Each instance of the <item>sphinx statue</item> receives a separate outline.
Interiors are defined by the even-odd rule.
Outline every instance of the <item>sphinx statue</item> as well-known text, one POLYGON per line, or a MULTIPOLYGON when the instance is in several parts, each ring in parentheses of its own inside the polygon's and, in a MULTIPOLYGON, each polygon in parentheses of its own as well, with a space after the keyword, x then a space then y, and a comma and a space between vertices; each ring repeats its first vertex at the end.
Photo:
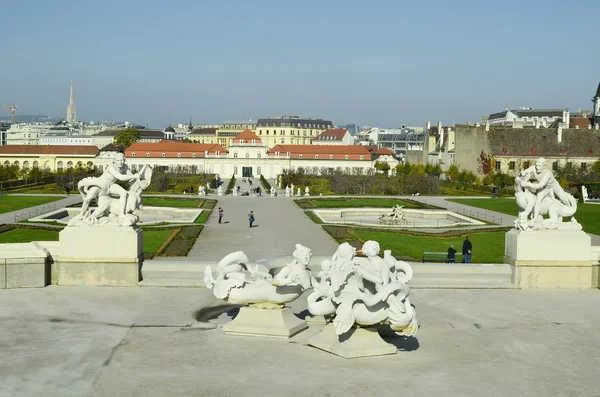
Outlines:
POLYGON ((218 264, 214 272, 210 266, 206 266, 204 277, 205 285, 212 290, 215 297, 231 303, 249 305, 241 309, 237 317, 230 323, 225 325, 224 329, 227 334, 247 334, 286 338, 307 327, 306 322, 297 318, 285 304, 297 299, 305 290, 311 288, 311 273, 308 268, 313 252, 307 247, 296 244, 292 261, 281 268, 275 276, 264 266, 260 264, 252 264, 244 252, 238 251, 227 255, 218 264))
POLYGON ((308 310, 311 314, 325 316, 333 319, 321 332, 310 339, 309 344, 345 357, 354 357, 351 352, 345 351, 344 342, 340 342, 341 338, 349 340, 356 334, 362 332, 364 340, 369 340, 379 354, 392 354, 396 351, 394 347, 384 342, 377 334, 377 326, 384 325, 400 336, 414 336, 419 328, 417 316, 409 298, 409 288, 407 284, 413 277, 412 269, 408 263, 399 261, 392 257, 390 251, 385 251, 384 258, 379 257, 379 244, 375 241, 366 241, 362 248, 362 252, 366 257, 356 257, 355 249, 347 243, 341 244, 330 261, 323 261, 321 271, 312 282, 314 290, 307 298, 308 310))

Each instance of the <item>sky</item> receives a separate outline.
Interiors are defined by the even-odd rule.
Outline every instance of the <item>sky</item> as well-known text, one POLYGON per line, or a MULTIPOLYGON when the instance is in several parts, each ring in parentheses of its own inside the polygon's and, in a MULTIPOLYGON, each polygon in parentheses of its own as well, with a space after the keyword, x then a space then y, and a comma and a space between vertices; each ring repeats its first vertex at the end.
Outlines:
MULTIPOLYGON (((23 0, 6 2, 2 5, 0 79, 0 105, 17 104, 17 114, 41 114, 66 117, 70 83, 73 79, 78 119, 86 121, 132 121, 155 129, 186 122, 216 124, 226 121, 288 115, 331 120, 335 125, 355 124, 394 127, 442 122, 446 125, 481 121, 481 117, 509 107, 592 109, 591 99, 600 81, 597 17, 600 13, 599 1, 509 0, 501 2, 470 1, 330 0, 274 1, 132 0, 23 0)), ((9 109, 0 109, 0 118, 9 115, 9 109)))

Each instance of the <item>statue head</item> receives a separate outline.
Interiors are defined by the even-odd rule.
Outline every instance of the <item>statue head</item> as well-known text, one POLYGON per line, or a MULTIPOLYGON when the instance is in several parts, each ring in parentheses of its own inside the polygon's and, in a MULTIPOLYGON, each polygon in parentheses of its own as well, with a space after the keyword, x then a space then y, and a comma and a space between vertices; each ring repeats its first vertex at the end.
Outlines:
POLYGON ((369 240, 363 244, 362 250, 363 254, 370 257, 372 256, 376 256, 378 255, 380 251, 380 247, 378 242, 373 240, 369 240))
POLYGON ((125 157, 123 153, 117 153, 114 158, 113 161, 114 164, 119 168, 123 167, 123 166, 125 162, 125 157))
POLYGON ((293 253, 293 257, 295 258, 296 262, 305 266, 307 266, 309 263, 312 256, 312 252, 311 249, 300 244, 296 244, 295 246, 296 248, 293 253))
POLYGON ((538 174, 542 172, 542 171, 546 169, 546 160, 543 158, 539 158, 536 160, 535 167, 536 171, 538 174))

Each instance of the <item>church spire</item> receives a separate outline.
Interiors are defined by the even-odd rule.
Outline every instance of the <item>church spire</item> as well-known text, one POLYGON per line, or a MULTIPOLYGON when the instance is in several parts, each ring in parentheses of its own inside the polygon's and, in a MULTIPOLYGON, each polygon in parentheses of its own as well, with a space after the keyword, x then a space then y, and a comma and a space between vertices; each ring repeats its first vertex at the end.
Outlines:
POLYGON ((70 99, 69 104, 67 110, 67 114, 66 121, 69 122, 74 122, 77 120, 76 113, 76 108, 74 102, 74 97, 73 82, 71 79, 70 88, 70 99))

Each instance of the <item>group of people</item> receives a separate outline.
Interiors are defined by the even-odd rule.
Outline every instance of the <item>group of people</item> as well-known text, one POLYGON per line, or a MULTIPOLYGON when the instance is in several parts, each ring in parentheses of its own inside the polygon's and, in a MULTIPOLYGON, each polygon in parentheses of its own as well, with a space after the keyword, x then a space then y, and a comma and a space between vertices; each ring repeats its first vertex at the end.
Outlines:
MULTIPOLYGON (((255 217, 253 212, 252 209, 248 215, 249 227, 252 228, 255 221, 255 217)), ((224 215, 224 211, 222 207, 219 207, 218 210, 218 223, 221 224, 224 215)))
MULTIPOLYGON (((471 259, 472 243, 466 235, 462 247, 462 254, 464 259, 464 263, 471 263, 471 259)), ((453 244, 451 244, 448 249, 447 260, 448 263, 455 263, 456 255, 457 250, 455 248, 453 244)))

